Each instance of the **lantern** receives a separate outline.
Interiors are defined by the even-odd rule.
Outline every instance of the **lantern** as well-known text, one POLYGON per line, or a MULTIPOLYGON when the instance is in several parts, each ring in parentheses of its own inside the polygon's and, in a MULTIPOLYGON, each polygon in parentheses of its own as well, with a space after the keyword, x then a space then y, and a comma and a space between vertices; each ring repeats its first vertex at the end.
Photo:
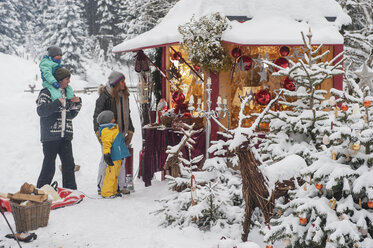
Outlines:
POLYGON ((280 55, 284 57, 289 55, 290 51, 289 47, 286 46, 282 46, 280 49, 280 55))
POLYGON ((232 49, 232 55, 235 59, 239 58, 242 54, 242 53, 241 49, 236 47, 237 48, 232 49))
POLYGON ((259 91, 255 94, 255 98, 257 102, 261 105, 265 105, 269 103, 271 99, 271 96, 268 90, 264 89, 259 91))
POLYGON ((307 218, 303 218, 301 217, 300 216, 299 221, 301 225, 305 225, 307 222, 307 218))

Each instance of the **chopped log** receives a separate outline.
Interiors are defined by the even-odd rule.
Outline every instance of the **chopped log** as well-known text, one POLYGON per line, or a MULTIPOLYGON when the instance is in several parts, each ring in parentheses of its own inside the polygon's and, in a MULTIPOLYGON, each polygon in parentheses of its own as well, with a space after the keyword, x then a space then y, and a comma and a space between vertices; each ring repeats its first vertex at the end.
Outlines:
POLYGON ((10 200, 21 201, 25 201, 29 200, 30 201, 37 202, 41 203, 47 200, 48 199, 48 195, 47 194, 37 195, 25 194, 21 193, 18 193, 14 194, 8 194, 8 198, 12 199, 10 200))
POLYGON ((44 192, 36 188, 33 184, 25 183, 21 186, 20 193, 26 194, 30 194, 35 193, 33 194, 40 195, 45 194, 44 192))

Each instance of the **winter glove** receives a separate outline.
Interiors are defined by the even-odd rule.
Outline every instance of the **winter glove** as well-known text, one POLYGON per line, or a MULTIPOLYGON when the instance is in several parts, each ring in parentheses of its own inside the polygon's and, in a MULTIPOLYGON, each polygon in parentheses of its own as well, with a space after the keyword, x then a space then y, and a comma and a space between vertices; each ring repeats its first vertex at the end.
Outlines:
POLYGON ((60 87, 60 84, 58 82, 54 82, 52 85, 57 89, 61 88, 60 87))
POLYGON ((109 166, 113 166, 114 164, 111 158, 111 154, 109 153, 105 154, 104 155, 104 160, 109 166))
POLYGON ((127 147, 130 145, 133 135, 133 131, 128 131, 128 132, 125 138, 125 143, 127 147))

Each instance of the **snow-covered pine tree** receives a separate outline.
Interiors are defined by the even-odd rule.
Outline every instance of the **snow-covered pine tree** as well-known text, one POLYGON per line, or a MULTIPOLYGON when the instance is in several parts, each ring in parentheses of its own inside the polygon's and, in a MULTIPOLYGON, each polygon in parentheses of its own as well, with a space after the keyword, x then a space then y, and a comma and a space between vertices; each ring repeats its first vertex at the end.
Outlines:
POLYGON ((1 18, 0 25, 0 52, 8 54, 17 54, 18 48, 24 40, 23 33, 21 25, 21 20, 22 18, 20 14, 20 1, 2 0, 0 2, 0 14, 1 18))
MULTIPOLYGON (((347 73, 352 72, 360 67, 364 62, 368 60, 368 65, 373 67, 373 5, 371 0, 337 0, 341 5, 346 13, 348 13, 352 20, 351 24, 344 28, 345 50, 346 56, 350 58, 350 62, 353 62, 351 66, 352 66, 350 71, 347 71, 347 73)), ((353 74, 348 75, 357 78, 353 74)))
MULTIPOLYGON (((370 149, 371 137, 372 132, 368 124, 364 122, 361 112, 366 110, 363 101, 373 99, 363 94, 356 84, 350 88, 357 90, 351 95, 345 92, 332 89, 331 93, 339 97, 336 103, 350 104, 349 112, 338 111, 334 98, 319 104, 332 108, 328 115, 328 119, 309 130, 317 134, 315 150, 320 151, 311 153, 312 163, 300 172, 305 183, 289 193, 289 202, 276 202, 277 214, 272 220, 269 228, 265 227, 261 230, 265 235, 265 240, 270 243, 279 240, 283 240, 287 247, 352 247, 369 247, 373 246, 372 233, 372 210, 368 208, 368 203, 372 196, 373 186, 366 177, 370 175, 370 166, 369 162, 371 155, 365 152, 370 149), (361 153, 358 152, 362 146, 370 148, 362 149, 361 153)), ((346 110, 343 104, 342 109, 346 110)), ((371 115, 370 110, 367 114, 371 115)))
POLYGON ((321 139, 322 127, 329 124, 327 121, 329 117, 327 112, 323 111, 325 107, 321 104, 327 91, 319 89, 321 84, 327 79, 335 75, 342 74, 341 66, 342 60, 333 66, 335 62, 342 54, 337 55, 333 60, 322 62, 323 58, 330 52, 328 50, 320 54, 322 44, 315 49, 311 46, 311 33, 307 33, 308 41, 302 32, 305 47, 307 52, 304 55, 304 61, 300 60, 296 63, 290 60, 291 66, 284 69, 270 62, 268 64, 280 70, 271 74, 274 76, 284 76, 293 81, 296 86, 296 91, 290 91, 282 88, 284 99, 278 103, 287 107, 287 110, 280 111, 270 110, 263 120, 263 122, 269 122, 270 131, 261 142, 260 149, 261 158, 269 164, 278 161, 291 154, 296 154, 304 158, 309 164, 317 158, 312 156, 320 149, 321 139))
POLYGON ((51 45, 55 45, 60 46, 63 52, 63 64, 73 72, 79 74, 84 73, 84 68, 82 64, 83 59, 90 53, 86 46, 87 29, 87 25, 82 19, 82 6, 77 5, 75 0, 63 0, 56 3, 50 2, 50 5, 45 13, 46 17, 45 21, 49 24, 45 29, 44 35, 45 39, 42 45, 45 49, 51 45))
MULTIPOLYGON (((239 172, 228 167, 228 158, 224 157, 226 150, 221 147, 224 141, 215 143, 212 149, 216 155, 220 155, 206 161, 204 165, 203 171, 192 171, 191 162, 195 160, 189 161, 181 158, 181 153, 178 158, 181 177, 166 177, 171 180, 169 181, 170 189, 177 189, 181 192, 174 192, 161 200, 162 208, 157 211, 164 216, 164 220, 162 224, 167 226, 169 225, 182 228, 194 225, 203 230, 212 229, 220 229, 228 235, 230 226, 241 226, 243 213, 242 204, 241 182, 239 172), (191 193, 191 188, 192 174, 195 179, 196 194, 194 198, 195 204, 192 204, 191 193)), ((169 149, 169 151, 178 150, 179 146, 183 141, 182 139, 181 143, 169 149)), ((191 132, 199 132, 197 131, 188 131, 191 132)))

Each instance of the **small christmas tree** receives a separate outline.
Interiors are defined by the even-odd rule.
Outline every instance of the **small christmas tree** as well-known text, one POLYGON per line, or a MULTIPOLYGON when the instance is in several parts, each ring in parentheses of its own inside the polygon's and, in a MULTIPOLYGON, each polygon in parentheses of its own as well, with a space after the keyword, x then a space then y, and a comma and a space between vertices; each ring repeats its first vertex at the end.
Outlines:
MULTIPOLYGON (((329 107, 329 111, 324 111, 322 121, 314 121, 307 132, 311 138, 310 142, 312 149, 308 160, 309 166, 300 172, 306 182, 302 185, 297 185, 296 189, 289 193, 289 201, 278 201, 276 205, 277 215, 272 219, 270 227, 265 227, 261 230, 265 235, 265 240, 272 243, 277 240, 284 240, 287 247, 373 247, 372 233, 373 211, 369 206, 373 195, 373 184, 368 177, 373 175, 370 171, 371 162, 371 136, 373 132, 369 119, 373 117, 370 108, 370 104, 373 98, 367 94, 368 88, 362 91, 353 81, 349 81, 349 92, 332 89, 331 93, 339 99, 337 100, 333 97, 327 101, 323 101, 318 104, 321 108, 329 107)), ((312 108, 313 117, 318 116, 316 109, 312 108)), ((314 75, 310 72, 305 73, 305 75, 314 75)), ((313 64, 313 69, 318 64, 313 64)), ((281 147, 278 143, 276 147, 281 147)), ((332 74, 330 70, 328 74, 332 74)))

